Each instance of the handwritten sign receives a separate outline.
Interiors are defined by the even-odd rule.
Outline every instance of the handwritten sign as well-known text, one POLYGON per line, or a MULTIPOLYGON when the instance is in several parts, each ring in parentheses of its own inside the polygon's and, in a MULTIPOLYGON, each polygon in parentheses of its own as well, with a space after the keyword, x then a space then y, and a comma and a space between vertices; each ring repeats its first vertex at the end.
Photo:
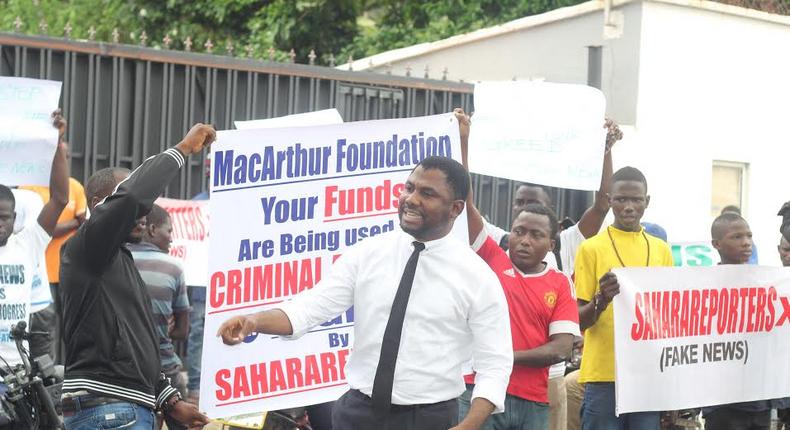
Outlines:
POLYGON ((712 267, 656 268, 614 268, 620 284, 620 293, 614 299, 614 332, 616 375, 616 409, 618 413, 676 410, 790 396, 790 370, 782 364, 790 362, 790 349, 786 341, 790 333, 790 269, 747 265, 721 265, 712 267))
MULTIPOLYGON (((328 126, 222 131, 212 148, 211 209, 211 236, 208 261, 209 275, 203 349, 200 408, 214 418, 315 404, 336 399, 348 389, 344 368, 353 347, 354 308, 315 328, 296 341, 260 334, 250 335, 240 346, 228 347, 215 336, 220 325, 230 317, 269 309, 315 286, 332 268, 333 261, 352 245, 367 238, 399 228, 397 217, 399 196, 410 171, 421 160, 432 155, 460 158, 459 127, 452 114, 418 118, 357 122, 328 126)), ((465 214, 456 219, 453 232, 468 240, 465 214)))
POLYGON ((57 144, 57 130, 52 127, 50 117, 52 112, 57 109, 61 88, 61 82, 22 78, 0 77, 0 183, 7 185, 49 185, 49 176, 52 162, 57 144))
POLYGON ((336 108, 303 113, 273 118, 247 121, 235 121, 234 124, 237 130, 294 127, 341 124, 343 120, 336 108))
POLYGON ((475 110, 472 122, 469 149, 470 172, 519 181, 571 189, 597 190, 600 186, 606 132, 603 127, 605 111, 605 98, 598 89, 582 85, 559 84, 536 82, 510 81, 506 82, 483 82, 474 86, 475 110))

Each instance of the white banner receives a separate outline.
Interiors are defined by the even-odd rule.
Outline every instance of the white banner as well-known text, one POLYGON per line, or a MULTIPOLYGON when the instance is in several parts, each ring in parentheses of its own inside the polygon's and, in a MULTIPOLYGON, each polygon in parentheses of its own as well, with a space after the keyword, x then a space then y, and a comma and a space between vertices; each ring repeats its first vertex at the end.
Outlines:
POLYGON ((790 396, 790 354, 786 340, 790 335, 790 269, 745 265, 721 265, 713 267, 655 268, 638 268, 614 269, 620 284, 620 294, 614 298, 614 326, 617 413, 675 410, 790 396))
POLYGON ((252 129, 295 127, 325 125, 343 124, 343 120, 336 108, 303 113, 273 118, 247 121, 233 121, 237 130, 252 129))
POLYGON ((48 186, 52 162, 57 144, 58 131, 52 126, 51 115, 58 107, 61 88, 61 82, 34 79, 7 77, 0 77, 0 183, 7 185, 41 185, 48 186))
POLYGON ((209 209, 208 200, 183 200, 160 198, 154 202, 164 208, 170 216, 172 228, 172 241, 169 254, 182 260, 186 285, 191 286, 200 286, 205 287, 208 283, 208 266, 209 209))
POLYGON ((474 96, 475 111, 472 120, 469 149, 470 172, 520 181, 570 189, 598 190, 600 186, 606 132, 604 128, 605 99, 601 91, 589 86, 521 81, 483 82, 475 85, 474 96))
MULTIPOLYGON (((407 176, 417 162, 431 154, 461 158, 458 125, 451 113, 427 117, 284 129, 222 131, 212 148, 211 229, 208 287, 202 367, 200 408, 214 418, 314 404, 337 399, 346 389, 344 366, 353 345, 353 309, 318 327, 295 342, 268 335, 254 335, 235 347, 225 346, 216 335, 219 326, 231 316, 256 312, 272 307, 302 291, 313 287, 331 268, 332 261, 359 240, 398 228, 397 212, 399 195, 407 176)), ((467 240, 464 214, 457 219, 454 232, 467 240)))

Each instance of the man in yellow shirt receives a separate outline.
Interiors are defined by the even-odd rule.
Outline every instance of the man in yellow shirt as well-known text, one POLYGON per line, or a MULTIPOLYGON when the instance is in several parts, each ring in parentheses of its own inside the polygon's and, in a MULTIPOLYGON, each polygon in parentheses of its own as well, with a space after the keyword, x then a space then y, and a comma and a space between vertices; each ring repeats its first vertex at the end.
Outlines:
POLYGON ((620 267, 673 266, 673 260, 670 248, 665 242, 644 232, 640 222, 650 200, 644 175, 637 168, 625 167, 613 174, 609 200, 615 221, 603 231, 582 243, 577 252, 575 263, 575 280, 579 309, 581 330, 586 330, 579 382, 586 384, 582 409, 582 430, 655 430, 659 429, 659 412, 649 412, 615 415, 614 352, 613 309, 609 304, 619 292, 619 286, 616 276, 609 270, 620 267))

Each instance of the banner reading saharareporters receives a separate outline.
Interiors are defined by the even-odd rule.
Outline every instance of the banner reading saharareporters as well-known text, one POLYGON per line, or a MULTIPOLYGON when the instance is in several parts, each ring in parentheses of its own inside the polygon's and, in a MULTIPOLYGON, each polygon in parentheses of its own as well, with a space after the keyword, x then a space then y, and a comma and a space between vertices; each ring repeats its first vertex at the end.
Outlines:
MULTIPOLYGON (((429 117, 283 129, 220 131, 217 142, 212 146, 211 211, 211 234, 209 254, 209 279, 203 349, 200 408, 214 418, 314 404, 336 399, 347 389, 344 367, 353 345, 353 309, 316 328, 297 341, 289 341, 266 335, 252 335, 239 346, 226 347, 216 335, 219 325, 232 316, 268 309, 315 285, 331 268, 332 261, 359 240, 399 228, 397 220, 398 197, 413 166, 429 154, 460 158, 459 126, 451 113, 429 117)), ((456 219, 455 232, 466 237, 465 214, 456 219)))
POLYGON ((169 254, 182 261, 186 285, 199 286, 205 287, 207 285, 208 259, 209 219, 208 200, 183 200, 160 198, 154 202, 164 208, 170 216, 172 231, 172 241, 169 254))
POLYGON ((617 413, 672 410, 790 396, 790 349, 786 340, 790 337, 790 269, 745 265, 722 265, 714 267, 652 268, 615 269, 621 288, 614 300, 616 384, 617 413))

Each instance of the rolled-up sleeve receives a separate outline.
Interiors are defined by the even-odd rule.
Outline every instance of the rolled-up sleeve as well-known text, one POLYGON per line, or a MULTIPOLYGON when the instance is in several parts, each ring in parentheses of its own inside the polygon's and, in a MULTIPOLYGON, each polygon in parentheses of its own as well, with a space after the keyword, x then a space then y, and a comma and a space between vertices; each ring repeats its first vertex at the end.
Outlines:
POLYGON ((276 307, 285 313, 289 319, 293 330, 292 335, 282 337, 288 339, 296 339, 307 333, 310 329, 335 317, 348 309, 353 305, 354 289, 359 260, 358 246, 349 249, 333 263, 328 275, 312 288, 299 294, 295 298, 276 307))
POLYGON ((476 371, 475 384, 472 398, 484 398, 494 404, 495 408, 494 414, 504 412, 504 402, 511 372, 513 365, 513 350, 508 309, 502 288, 493 272, 488 272, 482 277, 478 295, 469 316, 469 325, 474 339, 473 352, 474 370, 476 371))

